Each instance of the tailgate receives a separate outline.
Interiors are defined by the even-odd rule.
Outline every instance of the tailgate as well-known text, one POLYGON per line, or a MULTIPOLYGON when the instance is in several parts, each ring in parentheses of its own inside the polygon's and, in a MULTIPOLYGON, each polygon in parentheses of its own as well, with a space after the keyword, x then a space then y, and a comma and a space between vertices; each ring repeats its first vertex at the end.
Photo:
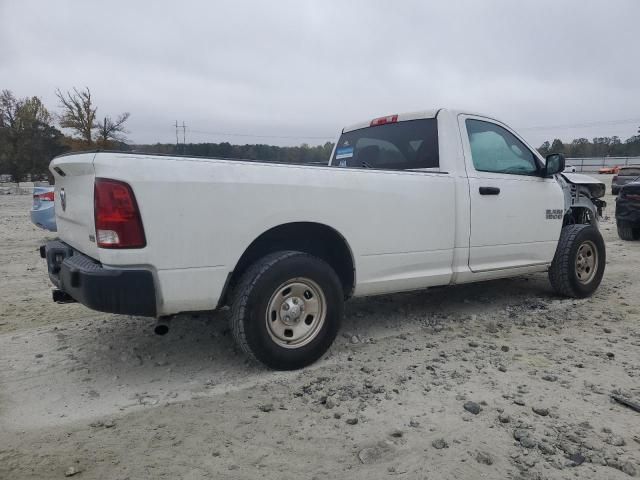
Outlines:
POLYGON ((55 213, 59 238, 66 243, 88 256, 98 259, 98 251, 95 241, 94 206, 94 187, 95 173, 93 163, 95 153, 89 153, 73 154, 56 158, 50 163, 50 169, 55 178, 55 213))

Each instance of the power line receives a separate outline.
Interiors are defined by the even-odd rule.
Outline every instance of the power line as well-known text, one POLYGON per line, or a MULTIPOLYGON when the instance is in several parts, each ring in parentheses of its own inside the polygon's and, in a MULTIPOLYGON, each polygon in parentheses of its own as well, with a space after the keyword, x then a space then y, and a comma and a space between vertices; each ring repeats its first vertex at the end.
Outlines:
POLYGON ((297 136, 275 135, 265 135, 247 134, 239 133, 219 132, 205 131, 189 129, 190 132, 192 133, 215 136, 234 136, 239 137, 262 138, 268 138, 291 139, 322 139, 327 140, 335 138, 335 135, 325 136, 297 136))
POLYGON ((540 126, 524 127, 520 127, 519 130, 546 130, 565 129, 582 128, 598 126, 608 126, 617 125, 632 124, 636 124, 640 123, 640 118, 634 118, 636 119, 615 120, 603 121, 589 122, 574 124, 570 124, 551 126, 540 126))

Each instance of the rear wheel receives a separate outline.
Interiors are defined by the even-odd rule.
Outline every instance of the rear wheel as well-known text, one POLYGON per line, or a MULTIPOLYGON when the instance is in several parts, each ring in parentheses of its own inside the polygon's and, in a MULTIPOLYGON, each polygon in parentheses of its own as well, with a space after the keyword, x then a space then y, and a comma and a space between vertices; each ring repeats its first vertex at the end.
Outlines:
POLYGON ((635 227, 631 224, 626 222, 618 221, 617 224, 617 229, 619 238, 626 241, 632 241, 640 239, 640 228, 635 227))
POLYGON ((588 297, 598 288, 604 273, 606 258, 606 252, 604 242, 600 233, 597 228, 591 225, 579 224, 565 226, 562 230, 560 238, 549 273, 549 278, 552 286, 557 293, 570 297, 581 298, 588 297))
POLYGON ((238 345, 251 357, 274 369, 287 370, 301 368, 314 362, 324 354, 335 339, 342 317, 344 296, 340 281, 333 269, 323 260, 305 253, 293 251, 282 251, 265 256, 250 267, 243 275, 236 287, 231 309, 231 329, 238 345))

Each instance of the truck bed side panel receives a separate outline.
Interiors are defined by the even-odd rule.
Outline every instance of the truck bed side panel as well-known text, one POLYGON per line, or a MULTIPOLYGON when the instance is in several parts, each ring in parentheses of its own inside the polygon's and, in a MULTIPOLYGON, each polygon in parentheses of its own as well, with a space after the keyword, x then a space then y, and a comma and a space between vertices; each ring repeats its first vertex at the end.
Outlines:
POLYGON ((215 308, 228 273, 232 272, 239 258, 252 241, 270 228, 292 222, 317 222, 334 228, 347 240, 356 264, 356 295, 362 295, 448 283, 450 279, 454 239, 455 195, 453 178, 444 174, 256 163, 250 162, 109 154, 97 154, 95 162, 96 176, 126 181, 132 186, 140 208, 148 245, 142 250, 99 250, 99 259, 103 264, 117 266, 152 265, 157 271, 162 298, 161 312, 166 314, 188 309, 215 308))

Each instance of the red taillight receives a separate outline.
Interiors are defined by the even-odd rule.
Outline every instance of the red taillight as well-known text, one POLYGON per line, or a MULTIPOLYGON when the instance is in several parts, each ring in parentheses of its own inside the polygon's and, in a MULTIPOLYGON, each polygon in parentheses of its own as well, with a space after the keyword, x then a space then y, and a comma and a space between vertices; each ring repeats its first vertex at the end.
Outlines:
POLYGON ((370 125, 371 127, 376 126, 383 125, 389 123, 396 123, 398 119, 398 115, 397 114, 395 115, 391 115, 383 117, 377 118, 371 121, 370 125))
POLYGON ((54 201, 54 191, 49 191, 51 192, 47 192, 39 194, 35 194, 33 195, 34 199, 38 199, 42 201, 54 201))
POLYGON ((109 179, 97 178, 95 182, 94 193, 94 210, 97 245, 102 248, 141 248, 147 245, 139 211, 134 194, 129 185, 123 182, 109 179))

